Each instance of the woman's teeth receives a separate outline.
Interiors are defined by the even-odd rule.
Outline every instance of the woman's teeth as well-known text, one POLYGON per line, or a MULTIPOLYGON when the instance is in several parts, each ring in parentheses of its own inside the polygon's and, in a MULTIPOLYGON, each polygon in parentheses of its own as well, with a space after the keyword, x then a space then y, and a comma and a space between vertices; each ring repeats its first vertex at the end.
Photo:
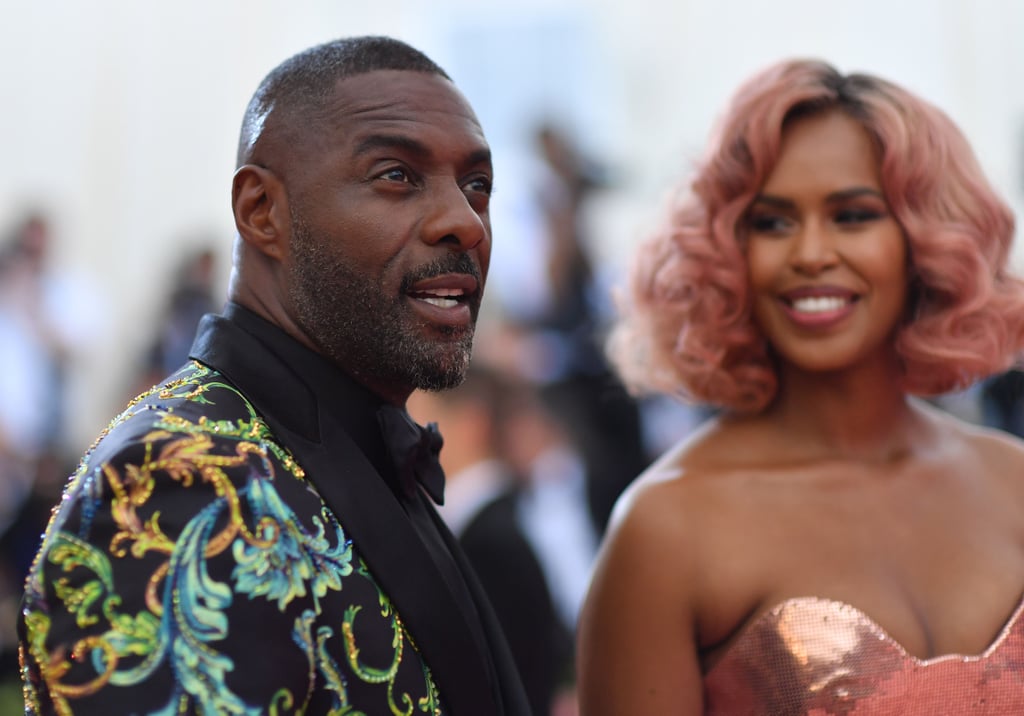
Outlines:
POLYGON ((846 305, 847 300, 843 298, 831 296, 826 297, 805 297, 796 299, 792 301, 792 306, 795 311, 802 313, 819 313, 839 310, 846 305))

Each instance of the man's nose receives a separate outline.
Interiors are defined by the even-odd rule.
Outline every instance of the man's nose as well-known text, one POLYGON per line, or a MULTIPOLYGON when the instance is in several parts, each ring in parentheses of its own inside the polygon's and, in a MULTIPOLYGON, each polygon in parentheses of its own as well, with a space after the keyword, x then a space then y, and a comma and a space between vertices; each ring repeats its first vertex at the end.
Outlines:
POLYGON ((485 213, 478 209, 459 185, 453 181, 437 188, 430 197, 431 208, 424 224, 423 239, 429 243, 451 243, 463 250, 471 250, 489 237, 489 226, 485 213))

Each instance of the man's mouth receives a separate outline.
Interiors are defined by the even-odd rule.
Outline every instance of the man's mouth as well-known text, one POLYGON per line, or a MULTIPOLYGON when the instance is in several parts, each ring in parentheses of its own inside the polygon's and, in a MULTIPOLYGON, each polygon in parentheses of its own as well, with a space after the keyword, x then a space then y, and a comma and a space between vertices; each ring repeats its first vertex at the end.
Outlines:
POLYGON ((445 288, 438 288, 409 293, 411 297, 437 307, 442 308, 453 308, 468 299, 465 291, 461 289, 445 288))
POLYGON ((480 286, 476 276, 465 273, 446 273, 419 280, 406 288, 405 293, 412 306, 426 323, 436 326, 445 326, 450 329, 463 328, 470 328, 474 322, 480 294, 480 286))

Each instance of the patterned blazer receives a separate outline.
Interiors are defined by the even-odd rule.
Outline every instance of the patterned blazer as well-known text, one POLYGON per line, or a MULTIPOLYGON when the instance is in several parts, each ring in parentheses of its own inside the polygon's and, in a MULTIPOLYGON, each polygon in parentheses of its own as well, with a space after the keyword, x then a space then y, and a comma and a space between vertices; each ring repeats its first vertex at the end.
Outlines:
POLYGON ((89 714, 394 714, 517 715, 529 712, 504 640, 475 578, 447 529, 441 532, 464 575, 479 616, 464 614, 389 487, 315 396, 316 392, 265 344, 233 319, 230 306, 226 316, 207 316, 201 325, 192 361, 164 383, 131 402, 88 452, 55 510, 27 584, 19 629, 28 713, 89 714), (481 629, 491 658, 480 658, 481 629))

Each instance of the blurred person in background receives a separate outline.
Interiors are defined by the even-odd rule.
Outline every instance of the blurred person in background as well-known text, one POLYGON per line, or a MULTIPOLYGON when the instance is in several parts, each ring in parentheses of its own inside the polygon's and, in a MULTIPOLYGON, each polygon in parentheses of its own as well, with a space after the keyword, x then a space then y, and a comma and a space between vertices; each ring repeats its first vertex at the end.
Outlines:
MULTIPOLYGON (((7 510, 18 506, 36 477, 41 460, 58 452, 62 448, 66 425, 66 364, 73 340, 62 314, 72 310, 71 298, 50 268, 51 237, 49 221, 42 212, 30 212, 15 228, 0 250, 0 343, 3 347, 0 368, 0 450, 12 466, 10 474, 24 474, 23 478, 5 482, 2 488, 10 493, 0 503, 7 510)), ((0 526, 9 524, 10 515, 0 518, 0 526)))
POLYGON ((524 482, 517 512, 523 531, 533 546, 547 578, 557 612, 565 628, 574 635, 579 613, 590 578, 597 550, 598 534, 591 518, 588 500, 588 466, 560 409, 551 405, 544 389, 525 384, 519 389, 502 422, 502 441, 504 458, 524 482))
MULTIPOLYGON (((520 673, 534 714, 542 716, 565 712, 561 704, 572 698, 573 629, 569 629, 551 594, 549 575, 539 560, 533 538, 523 523, 523 503, 531 487, 507 457, 506 443, 516 441, 518 421, 514 417, 531 398, 532 388, 475 360, 463 384, 449 392, 417 392, 409 399, 410 413, 423 421, 436 420, 446 440, 440 458, 447 478, 445 504, 438 510, 460 543, 486 591, 505 634, 520 673)), ((581 499, 578 510, 586 517, 586 501, 581 499)))
POLYGON ((1024 350, 1024 283, 1008 271, 1014 216, 990 187, 960 130, 940 110, 895 84, 868 74, 845 75, 821 61, 789 61, 768 68, 740 87, 712 137, 706 154, 652 241, 641 248, 613 346, 629 384, 717 405, 724 412, 660 458, 621 498, 581 619, 578 655, 582 712, 590 716, 649 714, 1024 714, 1024 444, 1010 436, 966 423, 916 398, 958 390, 1010 367, 1024 350))
POLYGON ((23 584, 51 507, 59 492, 60 478, 68 464, 67 447, 69 370, 101 320, 96 295, 70 273, 55 265, 53 226, 48 212, 30 208, 16 221, 0 247, 0 556, 0 656, 5 674, 17 678, 15 618, 23 584))
POLYGON ((0 251, 0 342, 2 346, 0 374, 0 462, 2 473, 0 484, 0 530, 7 530, 35 480, 38 460, 51 447, 55 433, 50 431, 51 424, 58 429, 62 418, 60 380, 63 345, 46 315, 36 249, 28 236, 42 232, 39 219, 33 218, 18 230, 0 251))
POLYGON ((143 358, 137 392, 144 390, 171 373, 188 358, 197 327, 203 315, 215 311, 218 307, 214 297, 214 286, 216 259, 213 249, 205 246, 189 252, 181 261, 172 278, 172 283, 166 300, 161 309, 161 316, 155 323, 157 331, 143 358))
POLYGON ((532 193, 524 203, 521 230, 531 232, 532 250, 515 258, 521 278, 512 277, 504 295, 496 293, 504 326, 492 345, 483 346, 490 361, 502 363, 539 387, 545 393, 544 402, 559 415, 560 423, 568 430, 585 464, 587 505, 597 532, 602 532, 616 498, 630 481, 649 463, 638 406, 611 370, 602 347, 610 313, 606 272, 596 264, 586 219, 588 205, 602 189, 611 185, 608 171, 581 151, 568 132, 553 121, 539 122, 534 133, 537 156, 532 193))
POLYGON ((1018 437, 1024 438, 1024 370, 1012 369, 994 376, 982 383, 977 399, 980 404, 980 420, 985 424, 1010 433, 1018 437))

